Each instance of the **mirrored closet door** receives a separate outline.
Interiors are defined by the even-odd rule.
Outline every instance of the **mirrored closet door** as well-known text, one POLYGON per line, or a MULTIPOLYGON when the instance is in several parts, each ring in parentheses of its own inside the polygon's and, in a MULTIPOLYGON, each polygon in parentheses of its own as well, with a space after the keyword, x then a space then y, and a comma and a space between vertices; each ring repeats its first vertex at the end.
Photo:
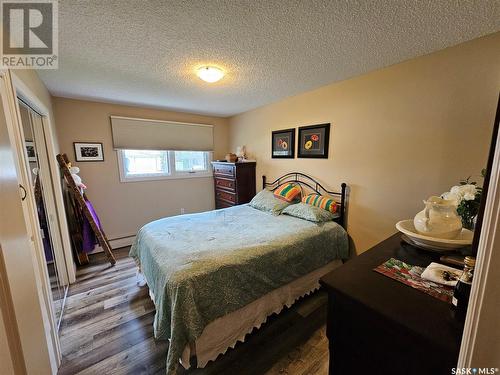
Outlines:
POLYGON ((64 255, 62 249, 55 247, 59 242, 55 237, 59 235, 58 230, 51 216, 47 207, 48 199, 51 199, 52 189, 48 163, 48 158, 42 119, 42 116, 26 105, 23 101, 19 100, 19 106, 25 142, 26 158, 26 166, 30 180, 35 201, 38 218, 40 235, 42 239, 45 264, 47 268, 52 296, 56 325, 58 330, 61 321, 67 288, 61 280, 61 273, 64 269, 60 267, 58 263, 64 255))

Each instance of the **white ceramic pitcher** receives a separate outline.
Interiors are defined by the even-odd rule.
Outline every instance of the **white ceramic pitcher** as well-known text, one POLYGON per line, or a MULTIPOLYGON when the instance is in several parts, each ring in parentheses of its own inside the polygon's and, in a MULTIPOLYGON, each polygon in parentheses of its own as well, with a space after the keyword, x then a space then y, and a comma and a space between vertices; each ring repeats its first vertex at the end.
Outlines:
POLYGON ((454 239, 459 235, 462 229, 462 223, 456 209, 456 206, 453 201, 443 199, 436 196, 432 196, 426 201, 424 201, 425 209, 419 212, 414 219, 414 224, 415 228, 420 234, 432 237, 447 239, 454 239))

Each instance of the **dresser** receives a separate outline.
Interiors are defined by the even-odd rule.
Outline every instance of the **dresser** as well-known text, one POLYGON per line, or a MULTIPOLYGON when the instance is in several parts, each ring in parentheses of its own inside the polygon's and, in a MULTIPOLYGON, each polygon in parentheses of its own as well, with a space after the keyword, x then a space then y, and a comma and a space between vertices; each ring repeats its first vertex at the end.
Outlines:
POLYGON ((413 265, 426 266, 433 261, 439 262, 439 254, 422 251, 401 241, 401 234, 395 234, 371 249, 352 259, 342 266, 323 277, 320 282, 328 293, 328 309, 327 332, 330 353, 329 374, 350 374, 365 373, 390 375, 411 374, 449 375, 457 363, 463 327, 463 323, 454 316, 454 311, 451 305, 372 270, 392 257, 413 265))
POLYGON ((255 172, 256 162, 239 162, 235 163, 225 162, 212 162, 213 169, 215 196, 215 205, 216 209, 229 207, 249 202, 255 196, 256 190, 256 177, 255 172))

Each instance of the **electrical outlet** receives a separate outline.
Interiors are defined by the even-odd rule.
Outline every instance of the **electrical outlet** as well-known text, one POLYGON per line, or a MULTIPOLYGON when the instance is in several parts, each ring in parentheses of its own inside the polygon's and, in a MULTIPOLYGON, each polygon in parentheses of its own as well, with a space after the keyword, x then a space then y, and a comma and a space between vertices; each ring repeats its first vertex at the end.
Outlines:
POLYGON ((181 208, 180 211, 181 215, 185 214, 185 208, 181 208))

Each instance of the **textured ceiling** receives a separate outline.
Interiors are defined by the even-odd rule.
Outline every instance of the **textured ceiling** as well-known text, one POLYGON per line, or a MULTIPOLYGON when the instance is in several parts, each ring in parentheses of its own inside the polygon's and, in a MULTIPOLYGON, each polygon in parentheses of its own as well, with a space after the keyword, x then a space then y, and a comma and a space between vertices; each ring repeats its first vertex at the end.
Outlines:
POLYGON ((59 70, 38 72, 53 95, 156 107, 206 114, 229 116, 311 89, 431 52, 500 30, 500 1, 403 0, 381 1, 220 0, 188 1, 93 0, 87 1, 59 0, 59 70), (195 67, 207 63, 218 65, 227 71, 226 77, 216 84, 207 84, 197 78, 193 71, 195 67))

